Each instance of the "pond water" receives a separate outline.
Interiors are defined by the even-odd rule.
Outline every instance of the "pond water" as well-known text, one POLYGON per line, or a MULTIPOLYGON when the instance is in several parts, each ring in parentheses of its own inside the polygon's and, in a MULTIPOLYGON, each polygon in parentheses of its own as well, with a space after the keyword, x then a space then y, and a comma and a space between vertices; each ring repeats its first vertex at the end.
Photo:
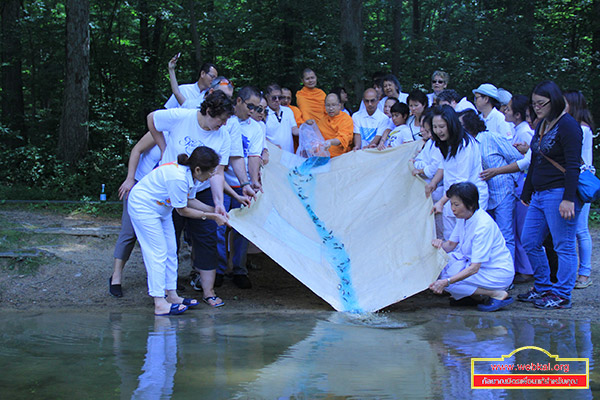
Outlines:
MULTIPOLYGON (((426 317, 421 315, 375 314, 359 316, 340 313, 254 313, 244 314, 209 312, 200 309, 178 317, 159 317, 138 313, 3 313, 0 335, 0 399, 362 399, 461 399, 465 398, 548 399, 587 399, 600 392, 599 375, 595 367, 599 359, 600 325, 596 323, 543 318, 517 319, 499 315, 426 317), (563 358, 589 358, 590 388, 573 390, 525 389, 471 389, 471 358, 506 356, 521 346, 537 346, 563 358)), ((508 364, 548 364, 548 355, 536 350, 523 350, 514 355, 508 364)), ((583 372, 580 361, 570 361, 571 374, 583 372)), ((476 364, 476 374, 487 367, 476 364)))

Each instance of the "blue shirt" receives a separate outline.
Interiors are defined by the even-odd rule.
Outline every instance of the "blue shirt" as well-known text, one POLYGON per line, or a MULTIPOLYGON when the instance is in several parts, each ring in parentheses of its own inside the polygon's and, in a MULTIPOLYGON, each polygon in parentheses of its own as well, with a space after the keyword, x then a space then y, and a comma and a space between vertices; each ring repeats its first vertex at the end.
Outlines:
MULTIPOLYGON (((508 165, 524 157, 514 148, 507 137, 495 132, 485 131, 479 133, 476 138, 480 145, 480 149, 482 158, 482 165, 483 169, 496 168, 508 165)), ((488 204, 488 209, 494 209, 510 194, 514 194, 518 173, 510 174, 499 174, 487 181, 489 197, 488 204)))

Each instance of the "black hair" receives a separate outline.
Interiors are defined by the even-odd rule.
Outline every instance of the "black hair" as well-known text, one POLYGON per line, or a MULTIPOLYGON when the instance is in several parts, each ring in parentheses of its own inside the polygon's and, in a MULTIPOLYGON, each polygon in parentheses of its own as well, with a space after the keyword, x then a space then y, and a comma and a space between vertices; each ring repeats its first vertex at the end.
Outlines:
POLYGON ((425 123, 429 125, 430 128, 432 128, 432 125, 433 113, 431 109, 426 109, 422 114, 419 122, 421 126, 425 123))
POLYGON ((486 126, 484 121, 479 117, 475 111, 471 109, 467 109, 459 113, 459 120, 462 120, 462 124, 464 128, 469 134, 473 136, 477 136, 481 132, 486 131, 486 126))
POLYGON ((339 94, 335 92, 334 93, 333 91, 329 93, 325 96, 328 97, 330 95, 334 95, 336 96, 338 101, 340 104, 341 106, 341 98, 339 94))
POLYGON ((178 155, 177 159, 177 163, 181 165, 188 166, 193 171, 199 167, 202 172, 210 171, 219 165, 220 157, 213 149, 205 146, 199 146, 194 149, 190 156, 184 153, 178 155))
POLYGON ((206 97, 200 107, 200 111, 202 115, 208 115, 214 118, 226 114, 230 116, 233 114, 233 104, 231 99, 227 97, 225 93, 219 90, 218 91, 214 91, 208 95, 206 97))
POLYGON ((521 95, 514 95, 511 100, 511 108, 514 116, 516 114, 520 114, 520 118, 522 121, 526 121, 526 111, 530 104, 529 100, 527 96, 521 95))
POLYGON ((397 97, 389 96, 391 97, 387 97, 385 101, 387 102, 389 100, 395 101, 396 103, 400 101, 399 100, 397 97))
POLYGON ((428 99, 426 94, 420 90, 416 89, 418 90, 415 90, 411 91, 407 98, 407 103, 411 101, 411 100, 414 101, 418 102, 426 107, 428 106, 428 99))
POLYGON ((551 121, 557 118, 564 111, 566 104, 561 90, 555 82, 551 81, 543 81, 537 85, 534 89, 532 93, 549 99, 551 108, 547 120, 551 121))
POLYGON ((588 108, 586 100, 584 96, 580 91, 574 90, 569 90, 564 92, 564 96, 569 106, 569 113, 579 124, 586 123, 591 129, 593 133, 595 129, 593 118, 588 108))
POLYGON ((199 80, 202 72, 203 72, 206 74, 208 74, 209 73, 211 68, 213 68, 217 71, 217 67, 212 63, 205 63, 203 64, 202 64, 198 73, 198 78, 199 80))
POLYGON ((471 139, 462 126, 457 114, 451 106, 448 105, 436 106, 432 108, 432 117, 439 116, 446 122, 449 135, 448 141, 441 141, 433 129, 433 121, 432 124, 432 137, 436 145, 440 150, 444 158, 451 158, 455 156, 460 148, 468 145, 471 139))
POLYGON ((460 198, 463 203, 468 210, 473 212, 479 209, 479 195, 477 187, 474 183, 470 182, 461 182, 452 184, 446 192, 446 195, 449 199, 453 196, 460 198))
POLYGON ((281 91, 281 86, 276 83, 270 83, 265 89, 265 94, 269 95, 274 91, 281 91))
POLYGON ((398 102, 391 107, 390 112, 393 113, 398 113, 406 117, 409 115, 410 111, 408 106, 406 103, 398 102))
POLYGON ((382 79, 382 85, 381 85, 383 88, 383 83, 386 81, 392 82, 395 86, 399 94, 401 91, 401 86, 397 78, 392 74, 387 74, 389 75, 385 75, 382 79))
POLYGON ((454 101, 458 103, 461 99, 460 95, 453 89, 445 89, 440 93, 438 94, 436 99, 438 102, 441 101, 446 101, 450 104, 453 100, 454 101))
POLYGON ((260 91, 256 88, 252 86, 243 86, 239 91, 237 95, 237 97, 241 98, 244 102, 248 101, 251 97, 255 96, 259 98, 261 97, 261 95, 260 91))
MULTIPOLYGON (((330 93, 334 93, 337 94, 339 99, 341 104, 341 93, 342 91, 348 94, 348 91, 343 87, 339 86, 333 88, 330 93)), ((352 110, 351 109, 348 105, 344 103, 343 107, 346 109, 352 114, 352 110)))

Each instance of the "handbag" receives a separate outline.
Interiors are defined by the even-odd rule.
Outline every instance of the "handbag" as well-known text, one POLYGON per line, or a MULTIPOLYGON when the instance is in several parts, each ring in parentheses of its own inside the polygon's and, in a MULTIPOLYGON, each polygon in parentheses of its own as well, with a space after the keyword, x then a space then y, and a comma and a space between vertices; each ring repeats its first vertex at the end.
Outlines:
MULTIPOLYGON (((577 189, 577 193, 582 202, 587 203, 591 203, 600 199, 600 179, 588 169, 585 169, 579 173, 579 180, 577 189)), ((540 150, 540 154, 560 171, 565 174, 566 170, 559 164, 544 154, 540 150)))

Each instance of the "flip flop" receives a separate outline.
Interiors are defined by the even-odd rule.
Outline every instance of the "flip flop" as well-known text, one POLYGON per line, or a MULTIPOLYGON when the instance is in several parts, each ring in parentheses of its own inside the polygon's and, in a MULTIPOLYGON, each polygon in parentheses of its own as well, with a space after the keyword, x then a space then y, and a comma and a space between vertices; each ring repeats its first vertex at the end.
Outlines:
POLYGON ((184 308, 183 309, 179 309, 179 306, 182 304, 172 304, 168 313, 156 314, 155 312, 155 316, 164 316, 179 315, 185 312, 188 308, 188 306, 184 306, 184 308))
POLYGON ((201 304, 195 299, 188 298, 184 298, 182 302, 182 304, 183 304, 189 307, 195 307, 201 304))
POLYGON ((224 305, 224 303, 222 300, 219 302, 217 302, 218 296, 209 296, 209 297, 202 298, 204 302, 212 307, 216 308, 224 305), (213 301, 214 303, 214 304, 210 302, 213 301))
POLYGON ((490 298, 488 302, 484 304, 479 304, 477 307, 479 311, 490 312, 496 311, 504 307, 513 303, 514 299, 511 297, 507 297, 507 298, 503 300, 499 300, 492 298, 490 298))

